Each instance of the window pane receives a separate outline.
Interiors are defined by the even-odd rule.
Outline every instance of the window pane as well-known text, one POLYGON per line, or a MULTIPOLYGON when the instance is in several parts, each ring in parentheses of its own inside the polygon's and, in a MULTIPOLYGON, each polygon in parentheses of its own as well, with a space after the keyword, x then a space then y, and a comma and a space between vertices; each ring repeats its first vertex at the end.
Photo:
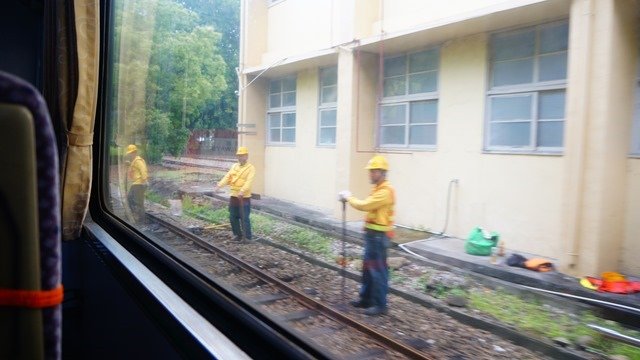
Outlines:
POLYGON ((405 145, 405 126, 382 126, 381 129, 381 144, 386 145, 396 144, 401 145, 405 145))
POLYGON ((394 96, 405 95, 406 91, 405 80, 405 75, 400 77, 388 78, 384 80, 384 97, 394 96))
POLYGON ((295 129, 282 129, 282 142, 295 142, 295 129))
POLYGON ((545 81, 566 79, 567 75, 567 52, 554 54, 542 56, 539 59, 539 81, 545 81))
POLYGON ((494 146, 530 146, 530 122, 524 122, 522 123, 491 123, 490 140, 490 144, 494 146))
POLYGON ((280 127, 280 113, 276 113, 274 114, 269 114, 269 127, 272 128, 276 128, 280 127))
POLYGON ((283 122, 282 127, 295 127, 296 123, 296 114, 294 113, 287 113, 283 114, 283 122))
POLYGON ((296 78, 294 77, 290 77, 288 78, 282 79, 282 91, 295 91, 296 89, 296 78))
POLYGON ((320 131, 320 144, 335 144, 336 138, 336 129, 335 127, 332 127, 328 128, 321 128, 320 131))
POLYGON ((493 76, 492 86, 498 86, 520 84, 531 83, 533 79, 533 59, 524 59, 522 60, 518 60, 494 63, 493 68, 492 76, 493 76))
POLYGON ((277 93, 281 92, 281 80, 272 80, 270 83, 270 93, 277 93))
POLYGON ((321 103, 332 103, 337 102, 337 87, 335 86, 330 86, 328 87, 324 87, 322 88, 321 99, 321 103))
POLYGON ((294 92, 285 92, 287 93, 283 93, 283 101, 282 106, 294 106, 296 103, 296 93, 294 92))
POLYGON ((324 127, 329 126, 336 126, 336 110, 334 109, 332 110, 322 110, 320 113, 321 117, 320 118, 320 126, 324 127))
POLYGON ((513 33, 501 34, 495 35, 492 40, 492 60, 496 61, 522 58, 526 57, 530 57, 534 55, 535 41, 535 34, 534 29, 530 31, 513 33))
POLYGON ((320 74, 321 84, 322 86, 333 85, 337 84, 337 67, 329 67, 331 68, 326 68, 321 70, 321 76, 320 74))
POLYGON ((270 135, 269 141, 272 142, 279 142, 281 141, 280 136, 280 129, 271 129, 269 133, 270 135))
POLYGON ((403 103, 402 105, 398 105, 382 106, 381 109, 381 125, 398 124, 404 124, 406 120, 405 112, 406 107, 403 103))
POLYGON ((388 58, 384 60, 384 78, 389 77, 403 75, 406 73, 406 56, 398 56, 400 57, 388 58))
POLYGON ((270 102, 269 104, 270 108, 276 108, 281 106, 281 94, 277 93, 279 94, 271 94, 270 97, 270 102))
POLYGON ((436 131, 437 127, 434 125, 413 125, 410 127, 409 144, 412 145, 436 145, 436 131))
POLYGON ((491 98, 491 120, 495 121, 500 120, 528 120, 532 118, 531 113, 531 109, 532 95, 525 95, 523 96, 495 97, 491 98))
POLYGON ((538 146, 543 147, 563 147, 564 121, 545 121, 538 123, 538 146))
POLYGON ((540 48, 539 52, 543 54, 547 53, 567 50, 568 44, 568 23, 564 23, 545 27, 540 30, 540 48))
POLYGON ((564 119, 565 107, 565 91, 549 91, 547 92, 541 92, 539 95, 539 112, 538 119, 564 119))
POLYGON ((431 72, 414 74, 409 76, 409 94, 432 92, 437 90, 437 72, 433 71, 431 72))
POLYGON ((436 70, 438 67, 438 51, 434 49, 430 50, 412 54, 409 55, 409 72, 411 73, 432 70, 436 70))
POLYGON ((437 101, 422 101, 420 102, 414 102, 410 104, 410 124, 423 123, 436 123, 437 119, 437 101))

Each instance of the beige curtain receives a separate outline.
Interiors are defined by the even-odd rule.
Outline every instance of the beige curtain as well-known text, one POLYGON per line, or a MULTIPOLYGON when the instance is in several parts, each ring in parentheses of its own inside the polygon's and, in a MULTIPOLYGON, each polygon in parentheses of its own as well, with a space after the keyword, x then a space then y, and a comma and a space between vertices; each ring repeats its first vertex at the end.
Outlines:
MULTIPOLYGON (((75 26, 75 47, 77 55, 77 84, 58 85, 70 88, 76 87, 77 91, 75 99, 63 96, 58 99, 65 129, 66 137, 60 145, 63 154, 61 179, 62 187, 62 232, 63 240, 71 240, 79 237, 82 224, 86 214, 91 189, 92 169, 92 143, 97 100, 99 60, 100 22, 99 0, 73 0, 73 17, 71 25, 75 26), (71 116, 65 116, 65 109, 72 110, 66 105, 74 103, 71 116)), ((67 71, 66 65, 59 62, 60 73, 67 71)), ((73 76, 68 76, 66 80, 73 80, 73 76)))

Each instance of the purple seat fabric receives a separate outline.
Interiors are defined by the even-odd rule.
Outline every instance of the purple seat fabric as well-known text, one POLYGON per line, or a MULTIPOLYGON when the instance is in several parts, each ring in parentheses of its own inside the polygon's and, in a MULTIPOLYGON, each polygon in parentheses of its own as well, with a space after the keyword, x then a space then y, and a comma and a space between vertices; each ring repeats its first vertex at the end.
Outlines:
MULTIPOLYGON (((38 91, 30 84, 19 78, 4 72, 0 71, 0 102, 16 104, 26 107, 32 114, 34 122, 36 148, 38 205, 40 248, 41 280, 43 290, 50 290, 58 287, 61 281, 61 233, 58 153, 53 128, 46 103, 38 91)), ((46 359, 61 359, 61 337, 62 333, 61 304, 55 307, 43 309, 44 353, 46 359)))

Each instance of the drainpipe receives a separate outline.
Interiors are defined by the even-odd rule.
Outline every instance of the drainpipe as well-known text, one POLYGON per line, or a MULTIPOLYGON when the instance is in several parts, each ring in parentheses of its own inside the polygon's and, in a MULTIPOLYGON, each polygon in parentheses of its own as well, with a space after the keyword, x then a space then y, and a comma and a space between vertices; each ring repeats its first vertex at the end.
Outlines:
MULTIPOLYGON (((571 232, 568 238, 570 251, 566 254, 570 257, 569 264, 569 268, 574 269, 577 265, 579 261, 579 256, 581 236, 581 226, 583 214, 583 196, 585 185, 585 181, 586 165, 585 167, 587 131, 590 115, 590 110, 588 107, 583 117, 585 121, 578 121, 580 125, 578 132, 579 145, 576 150, 576 166, 577 180, 572 188, 574 189, 571 197, 576 205, 571 225, 571 232)), ((587 80, 592 70, 593 37, 594 9, 594 0, 587 0, 587 12, 582 14, 586 20, 585 28, 586 26, 585 52, 587 55, 582 60, 585 64, 583 76, 587 80)), ((586 81, 584 88, 584 96, 589 97, 591 93, 591 81, 586 81)))

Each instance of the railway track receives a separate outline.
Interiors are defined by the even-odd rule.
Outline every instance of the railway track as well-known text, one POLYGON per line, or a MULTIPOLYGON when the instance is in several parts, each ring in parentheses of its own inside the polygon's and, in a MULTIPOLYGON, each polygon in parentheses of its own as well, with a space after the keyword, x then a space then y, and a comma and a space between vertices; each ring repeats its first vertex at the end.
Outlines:
MULTIPOLYGON (((147 214, 150 220, 176 235, 186 243, 192 242, 192 244, 215 255, 220 274, 216 275, 216 280, 221 280, 233 286, 249 297, 250 301, 272 315, 279 321, 285 323, 309 340, 315 342, 318 337, 340 337, 343 343, 360 344, 350 353, 331 353, 330 357, 346 359, 387 358, 393 359, 407 357, 417 359, 434 359, 422 350, 429 347, 428 343, 420 339, 411 339, 404 343, 384 334, 301 291, 275 276, 270 275, 265 269, 249 264, 238 257, 194 234, 161 215, 147 214), (280 306, 272 306, 277 303, 285 304, 284 309, 280 306), (223 266, 222 261, 227 262, 223 266)), ((162 240, 167 241, 166 232, 160 231, 162 240)))

